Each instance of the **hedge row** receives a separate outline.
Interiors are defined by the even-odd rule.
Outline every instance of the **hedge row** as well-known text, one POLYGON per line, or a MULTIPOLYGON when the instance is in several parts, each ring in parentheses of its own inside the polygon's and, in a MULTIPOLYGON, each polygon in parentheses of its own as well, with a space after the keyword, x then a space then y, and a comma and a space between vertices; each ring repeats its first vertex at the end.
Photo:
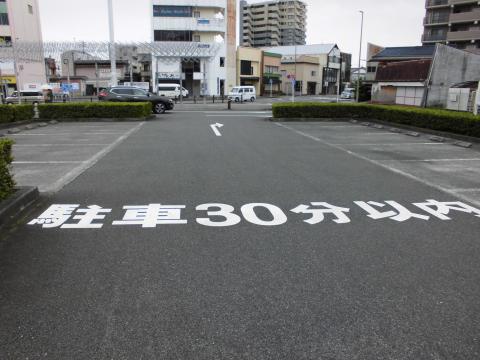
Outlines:
POLYGON ((99 103, 85 102, 83 103, 68 103, 40 104, 38 107, 41 119, 47 120, 54 119, 71 119, 94 118, 144 118, 152 114, 152 106, 150 102, 134 103, 113 103, 103 102, 99 103))
POLYGON ((32 105, 23 104, 25 105, 0 105, 0 123, 6 123, 18 121, 31 120, 33 117, 34 110, 32 105))
POLYGON ((307 119, 324 118, 340 118, 373 119, 394 123, 407 125, 439 131, 449 132, 467 136, 480 137, 480 117, 469 113, 456 112, 447 110, 431 109, 397 106, 365 104, 325 103, 279 103, 273 105, 273 114, 274 118, 303 118, 307 119))
POLYGON ((9 166, 13 159, 11 154, 12 152, 13 141, 8 139, 0 139, 0 201, 3 200, 13 193, 14 189, 15 183, 11 174, 10 175, 9 166))

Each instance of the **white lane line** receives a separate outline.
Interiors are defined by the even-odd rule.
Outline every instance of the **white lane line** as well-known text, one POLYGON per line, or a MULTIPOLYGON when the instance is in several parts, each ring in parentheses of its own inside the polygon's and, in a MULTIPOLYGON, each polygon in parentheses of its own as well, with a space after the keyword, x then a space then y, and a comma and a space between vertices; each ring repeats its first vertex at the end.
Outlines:
POLYGON ((377 160, 379 161, 383 161, 404 162, 453 162, 457 161, 461 162, 476 161, 480 161, 480 158, 451 158, 449 159, 404 159, 406 160, 398 159, 399 160, 391 159, 387 159, 377 160))
POLYGON ((265 118, 269 116, 267 115, 262 116, 256 115, 255 116, 249 115, 235 115, 225 114, 223 115, 207 115, 210 117, 242 117, 259 118, 265 118))
POLYGON ((341 146, 393 146, 400 145, 398 146, 409 145, 446 145, 445 143, 431 142, 427 142, 423 143, 419 142, 413 142, 409 143, 360 143, 336 143, 332 145, 341 146))
POLYGON ((118 138, 112 143, 87 160, 82 163, 77 167, 73 169, 51 185, 42 190, 47 193, 54 193, 59 191, 65 186, 74 180, 85 171, 93 166, 116 147, 124 141, 130 136, 139 130, 146 122, 141 122, 136 126, 128 131, 118 138))
POLYGON ((106 143, 104 144, 84 144, 86 143, 78 144, 74 144, 71 143, 67 144, 14 144, 14 147, 33 147, 31 148, 40 147, 51 147, 60 146, 75 147, 94 146, 106 146, 110 145, 106 143))
POLYGON ((440 185, 437 185, 406 172, 385 164, 379 161, 375 160, 369 158, 344 148, 340 146, 329 143, 316 137, 295 129, 289 126, 279 123, 273 123, 280 127, 284 128, 293 132, 299 135, 333 148, 347 153, 352 156, 383 168, 388 170, 392 172, 403 176, 427 186, 446 193, 475 205, 476 206, 480 206, 480 201, 474 200, 457 192, 451 190, 440 185))
POLYGON ((86 132, 78 133, 80 132, 61 133, 57 133, 54 132, 50 133, 19 133, 11 135, 13 136, 51 136, 55 135, 56 136, 60 135, 64 136, 73 135, 77 136, 80 135, 119 135, 124 133, 122 132, 86 132))
POLYGON ((86 162, 84 161, 14 161, 11 163, 15 165, 32 164, 81 164, 86 162))

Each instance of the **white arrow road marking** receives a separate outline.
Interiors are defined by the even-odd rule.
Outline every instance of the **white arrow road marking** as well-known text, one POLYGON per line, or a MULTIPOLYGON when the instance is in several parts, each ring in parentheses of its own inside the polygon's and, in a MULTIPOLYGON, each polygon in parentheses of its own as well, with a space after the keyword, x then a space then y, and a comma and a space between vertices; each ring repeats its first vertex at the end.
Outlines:
POLYGON ((210 126, 217 137, 223 136, 222 135, 219 130, 219 128, 221 128, 225 125, 218 123, 214 124, 210 125, 210 126))

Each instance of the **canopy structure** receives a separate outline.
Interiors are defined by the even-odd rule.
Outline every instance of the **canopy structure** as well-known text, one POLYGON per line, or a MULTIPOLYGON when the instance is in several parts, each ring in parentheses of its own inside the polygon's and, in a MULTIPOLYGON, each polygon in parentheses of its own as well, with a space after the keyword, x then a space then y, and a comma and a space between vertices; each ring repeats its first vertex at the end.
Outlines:
MULTIPOLYGON (((62 55, 66 52, 73 51, 86 54, 92 59, 105 60, 109 59, 110 42, 25 42, 19 41, 10 46, 0 46, 0 62, 20 61, 21 62, 44 62, 44 58, 52 58, 60 62, 62 55)), ((133 42, 125 43, 117 42, 114 44, 117 54, 121 54, 122 49, 131 48, 135 48, 135 52, 139 54, 150 54, 154 57, 162 58, 163 61, 174 60, 180 58, 187 60, 199 59, 199 58, 208 60, 214 57, 221 47, 222 43, 179 42, 133 42)))

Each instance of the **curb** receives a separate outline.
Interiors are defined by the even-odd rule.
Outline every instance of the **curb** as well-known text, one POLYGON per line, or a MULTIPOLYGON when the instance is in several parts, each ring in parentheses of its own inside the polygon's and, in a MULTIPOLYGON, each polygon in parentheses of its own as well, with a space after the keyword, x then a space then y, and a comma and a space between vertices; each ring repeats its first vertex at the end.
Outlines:
POLYGON ((39 197, 39 192, 37 187, 17 187, 15 193, 5 200, 0 202, 0 228, 4 227, 9 224, 13 222, 24 210, 35 202, 39 197))

